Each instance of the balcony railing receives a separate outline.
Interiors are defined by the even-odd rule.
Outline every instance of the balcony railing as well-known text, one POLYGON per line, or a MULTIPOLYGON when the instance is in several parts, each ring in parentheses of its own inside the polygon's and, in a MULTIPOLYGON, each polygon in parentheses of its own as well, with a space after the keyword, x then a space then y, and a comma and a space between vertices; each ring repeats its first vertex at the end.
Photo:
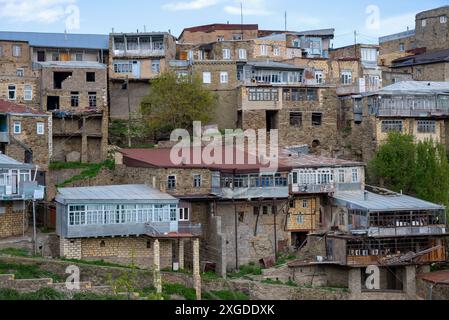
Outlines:
POLYGON ((115 57, 135 56, 138 57, 156 57, 165 56, 165 49, 137 49, 135 50, 114 50, 113 52, 115 57))
MULTIPOLYGON (((5 201, 24 200, 30 200, 34 199, 36 190, 39 194, 43 194, 45 187, 39 186, 37 182, 21 182, 18 186, 6 185, 0 186, 0 194, 1 200, 5 201)), ((40 198, 36 200, 41 200, 40 198)))
POLYGON ((291 191, 292 193, 303 194, 326 194, 333 193, 336 191, 336 187, 334 183, 331 183, 327 184, 302 184, 292 185, 291 187, 291 191))
POLYGON ((248 199, 271 198, 287 198, 289 194, 289 189, 285 186, 281 186, 277 187, 265 187, 243 188, 213 188, 211 193, 224 199, 248 199))

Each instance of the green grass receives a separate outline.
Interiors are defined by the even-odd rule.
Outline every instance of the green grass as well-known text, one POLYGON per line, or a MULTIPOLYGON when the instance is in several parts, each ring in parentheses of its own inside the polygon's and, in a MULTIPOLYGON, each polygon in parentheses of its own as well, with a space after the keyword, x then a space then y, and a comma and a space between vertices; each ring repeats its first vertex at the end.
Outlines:
POLYGON ((51 278, 56 282, 63 281, 62 277, 51 272, 46 270, 42 270, 38 265, 29 265, 13 263, 7 263, 0 260, 0 274, 14 274, 16 279, 30 279, 51 278))
POLYGON ((97 260, 93 261, 85 260, 81 260, 71 259, 61 258, 58 260, 65 262, 70 262, 76 264, 82 264, 95 266, 106 267, 121 268, 130 269, 134 268, 132 266, 128 266, 114 263, 107 262, 103 260, 97 260))
POLYGON ((262 268, 254 263, 250 263, 250 264, 245 266, 241 266, 239 272, 232 273, 227 276, 230 278, 240 278, 251 275, 256 275, 254 276, 262 275, 262 268))
POLYGON ((247 296, 247 295, 240 292, 235 292, 227 290, 228 291, 211 291, 210 293, 215 296, 222 300, 229 301, 247 301, 251 299, 247 296))
POLYGON ((55 290, 50 288, 43 288, 35 292, 29 293, 19 293, 18 291, 10 289, 0 289, 0 300, 3 301, 31 300, 34 301, 41 301, 68 300, 66 295, 55 290))
POLYGON ((262 281, 262 283, 266 284, 277 285, 284 285, 284 283, 283 282, 279 280, 274 280, 269 278, 267 279, 262 281))
POLYGON ((31 256, 31 252, 27 249, 19 248, 7 248, 3 249, 0 249, 0 254, 8 255, 18 257, 29 257, 31 256))
POLYGON ((221 277, 216 273, 212 271, 207 271, 209 272, 203 273, 201 275, 202 279, 211 280, 217 280, 224 279, 221 277))
POLYGON ((188 300, 193 301, 197 300, 196 299, 196 293, 195 289, 191 288, 188 288, 181 284, 173 284, 165 283, 167 284, 163 284, 163 293, 167 295, 178 295, 183 297, 188 300))
POLYGON ((61 184, 60 184, 55 187, 59 188, 64 187, 73 183, 87 179, 96 177, 100 171, 104 168, 111 170, 113 170, 115 166, 114 160, 106 160, 105 162, 97 164, 68 163, 63 163, 55 162, 50 165, 50 168, 54 170, 73 169, 85 169, 81 173, 72 177, 61 184))
POLYGON ((286 263, 297 259, 298 258, 294 255, 280 255, 277 260, 276 265, 277 266, 285 265, 286 263))

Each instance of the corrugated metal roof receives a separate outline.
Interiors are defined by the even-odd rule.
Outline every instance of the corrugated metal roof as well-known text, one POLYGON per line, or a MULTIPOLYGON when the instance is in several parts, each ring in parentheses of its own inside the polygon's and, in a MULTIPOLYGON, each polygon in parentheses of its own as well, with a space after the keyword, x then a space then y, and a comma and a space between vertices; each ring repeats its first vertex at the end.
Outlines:
POLYGON ((381 44, 385 42, 401 39, 410 37, 415 35, 415 30, 410 30, 404 32, 393 34, 385 36, 379 38, 379 43, 381 44))
POLYGON ((320 29, 316 30, 309 30, 292 33, 299 36, 329 36, 334 37, 335 29, 320 29))
POLYGON ((438 284, 449 285, 449 270, 443 270, 441 271, 434 272, 432 273, 428 273, 417 275, 417 278, 429 282, 436 284, 438 284))
POLYGON ((29 42, 30 46, 39 47, 68 48, 86 49, 109 50, 109 35, 87 34, 53 33, 23 32, 0 31, 0 40, 19 41, 24 41, 29 42))
POLYGON ((361 210, 371 212, 380 212, 403 211, 434 210, 445 210, 443 206, 438 205, 409 196, 397 194, 390 196, 382 195, 370 192, 367 192, 367 199, 366 201, 364 192, 338 192, 331 198, 338 204, 346 205, 350 208, 356 210, 361 210))
POLYGON ((383 88, 380 90, 367 95, 385 95, 392 94, 390 95, 401 94, 410 94, 414 95, 423 94, 449 94, 449 82, 443 82, 421 81, 402 81, 383 88))
POLYGON ((258 38, 257 40, 261 40, 276 41, 286 41, 287 39, 287 35, 285 34, 274 34, 267 36, 258 38))
POLYGON ((50 61, 46 62, 41 62, 35 63, 45 68, 68 68, 75 69, 79 68, 86 69, 105 69, 108 67, 104 64, 98 63, 99 62, 85 61, 50 61))
POLYGON ((78 188, 62 188, 58 189, 58 194, 56 198, 56 202, 64 203, 65 201, 82 200, 90 201, 93 200, 107 201, 134 200, 138 201, 147 200, 149 201, 154 200, 163 200, 174 201, 177 199, 170 195, 159 191, 146 185, 112 185, 110 186, 82 187, 78 188))
POLYGON ((411 56, 408 56, 397 59, 392 62, 392 68, 396 68, 407 67, 416 65, 420 65, 438 63, 445 63, 449 62, 449 49, 442 50, 424 53, 411 56))
POLYGON ((29 164, 25 164, 18 161, 14 159, 3 154, 0 154, 0 167, 13 168, 31 169, 35 167, 34 166, 29 164))
POLYGON ((247 63, 247 64, 256 68, 272 68, 279 69, 298 70, 302 70, 305 68, 303 67, 299 67, 295 65, 284 63, 272 61, 251 61, 247 63))

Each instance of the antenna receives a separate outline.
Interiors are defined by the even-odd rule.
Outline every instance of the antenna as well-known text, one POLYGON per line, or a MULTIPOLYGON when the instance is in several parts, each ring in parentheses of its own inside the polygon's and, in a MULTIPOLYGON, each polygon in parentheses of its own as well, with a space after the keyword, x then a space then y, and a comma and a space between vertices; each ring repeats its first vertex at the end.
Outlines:
POLYGON ((285 11, 285 31, 287 31, 287 11, 285 11))

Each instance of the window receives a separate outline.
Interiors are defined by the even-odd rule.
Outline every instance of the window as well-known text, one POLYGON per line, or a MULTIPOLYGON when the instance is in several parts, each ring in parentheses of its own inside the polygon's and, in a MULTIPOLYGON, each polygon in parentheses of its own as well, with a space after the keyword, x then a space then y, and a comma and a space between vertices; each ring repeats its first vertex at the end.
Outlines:
POLYGON ((361 51, 361 59, 362 61, 371 62, 376 62, 377 60, 377 56, 378 50, 375 48, 362 48, 361 51))
POLYGON ((22 46, 20 45, 13 45, 12 49, 13 53, 12 51, 14 57, 21 57, 22 55, 22 46))
POLYGON ((71 107, 79 107, 79 92, 71 92, 71 107))
POLYGON ((16 71, 17 78, 18 77, 24 77, 24 69, 22 68, 18 68, 16 71))
POLYGON ((123 74, 128 73, 132 73, 132 67, 133 65, 131 61, 127 61, 125 62, 114 62, 114 73, 123 74))
POLYGON ((300 39, 296 39, 292 41, 292 46, 296 48, 300 48, 301 44, 301 43, 300 39))
POLYGON ((217 42, 221 42, 225 41, 225 40, 224 36, 218 36, 217 38, 217 42))
POLYGON ((269 211, 268 207, 267 206, 263 206, 263 215, 268 215, 269 211))
POLYGON ((222 52, 223 60, 227 60, 231 59, 231 53, 230 49, 223 49, 222 52))
POLYGON ((189 221, 190 219, 190 217, 189 208, 180 208, 179 211, 179 221, 189 221))
POLYGON ((403 130, 403 122, 400 120, 383 120, 381 126, 381 130, 383 133, 394 132, 402 132, 403 130))
POLYGON ((293 172, 292 176, 293 184, 298 184, 299 179, 298 178, 298 172, 293 172))
POLYGON ((260 48, 260 54, 263 56, 267 56, 268 54, 268 46, 266 45, 261 45, 260 48))
POLYGON ((37 123, 37 134, 40 135, 44 135, 45 133, 45 123, 37 123))
POLYGON ((8 85, 8 99, 11 100, 16 100, 16 86, 14 85, 8 85))
POLYGON ((97 96, 95 92, 90 92, 88 93, 89 107, 93 108, 97 107, 97 96))
POLYGON ((308 209, 309 205, 308 200, 305 200, 305 198, 302 202, 302 208, 306 209, 307 207, 308 209))
POLYGON ((239 59, 242 60, 246 60, 247 58, 247 53, 246 49, 239 49, 239 59))
POLYGON ((193 180, 194 178, 194 187, 197 188, 201 188, 202 184, 202 176, 200 175, 194 175, 193 180))
POLYGON ((342 169, 338 171, 338 182, 341 183, 345 183, 345 170, 342 169))
POLYGON ((169 190, 172 190, 176 188, 176 176, 168 176, 167 182, 167 186, 169 190))
POLYGON ((249 101, 279 101, 279 93, 278 89, 272 89, 254 88, 250 88, 248 91, 248 97, 249 101))
POLYGON ((312 125, 315 126, 321 126, 322 124, 322 115, 323 117, 322 113, 313 113, 312 116, 312 125))
POLYGON ((302 214, 298 214, 297 216, 296 214, 296 224, 301 225, 304 223, 304 216, 302 214))
POLYGON ((241 34, 233 34, 233 40, 242 40, 243 39, 243 35, 241 34))
POLYGON ((275 46, 273 49, 273 55, 276 56, 280 56, 281 54, 281 50, 279 46, 275 46))
POLYGON ((19 121, 15 121, 13 124, 13 133, 18 135, 19 134, 23 133, 22 132, 21 122, 19 121))
POLYGON ((401 52, 405 52, 405 44, 404 43, 400 43, 399 47, 399 51, 401 52))
POLYGON ((198 55, 197 59, 199 60, 203 60, 204 58, 204 51, 200 50, 198 51, 198 55))
POLYGON ((38 51, 37 54, 37 61, 40 62, 45 62, 46 60, 46 52, 44 51, 38 51))
POLYGON ((315 73, 315 79, 317 84, 322 84, 324 81, 324 74, 322 70, 316 70, 315 73))
POLYGON ((418 133, 436 133, 436 123, 435 121, 427 120, 419 120, 417 124, 417 129, 418 133))
POLYGON ((343 71, 341 74, 341 83, 345 85, 353 84, 352 83, 352 72, 350 71, 343 71))
POLYGON ((256 216, 260 215, 260 207, 253 207, 253 212, 255 216, 256 216))
POLYGON ((222 84, 226 84, 230 81, 229 80, 228 72, 220 72, 220 83, 222 84))
POLYGON ((33 90, 31 85, 25 85, 24 88, 24 100, 27 101, 31 101, 33 98, 33 90))
POLYGON ((352 183, 358 183, 359 181, 359 173, 358 169, 352 169, 352 183))
POLYGON ((83 62, 83 53, 76 53, 75 56, 75 61, 81 62, 82 60, 83 62))
POLYGON ((56 52, 52 53, 52 61, 60 61, 60 54, 59 52, 56 52))
POLYGON ((427 26, 427 21, 428 20, 424 19, 422 21, 422 26, 423 28, 427 26))
POLYGON ((299 127, 303 126, 302 125, 302 113, 300 112, 291 112, 290 115, 290 126, 299 127))
POLYGON ((86 82, 95 82, 96 80, 96 76, 95 72, 86 72, 86 82))
POLYGON ((206 84, 211 84, 211 73, 209 72, 203 72, 203 83, 206 84))
POLYGON ((160 68, 160 60, 152 60, 152 73, 155 74, 159 74, 161 69, 160 68))
POLYGON ((443 24, 447 23, 447 16, 440 16, 440 23, 443 24))

